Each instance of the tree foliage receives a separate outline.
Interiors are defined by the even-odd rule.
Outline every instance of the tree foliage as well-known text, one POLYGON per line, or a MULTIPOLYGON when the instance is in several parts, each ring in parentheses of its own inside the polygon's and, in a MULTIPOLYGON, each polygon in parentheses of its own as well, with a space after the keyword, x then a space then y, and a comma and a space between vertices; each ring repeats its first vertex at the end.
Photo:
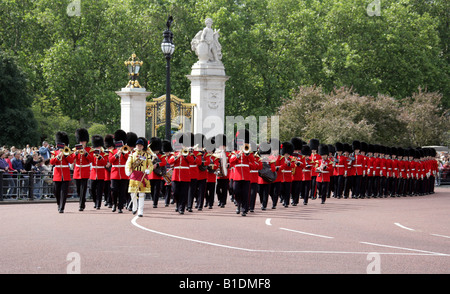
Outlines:
MULTIPOLYGON (((203 28, 205 17, 211 17, 214 21, 213 28, 219 29, 225 69, 230 78, 227 82, 225 96, 226 115, 272 115, 298 86, 315 86, 328 93, 335 89, 350 88, 354 94, 383 100, 383 94, 398 101, 411 96, 420 87, 432 93, 441 93, 440 106, 447 110, 450 106, 449 12, 450 2, 446 0, 381 0, 381 16, 368 16, 367 11, 368 0, 214 0, 160 0, 156 1, 134 0, 81 0, 81 15, 69 15, 66 8, 71 1, 43 0, 2 0, 0 4, 0 48, 14 56, 28 78, 27 91, 33 102, 33 112, 45 109, 45 116, 64 121, 66 117, 84 127, 88 127, 95 123, 104 125, 108 130, 114 130, 120 124, 120 98, 114 93, 127 84, 127 71, 122 63, 134 52, 144 63, 140 75, 140 82, 155 98, 165 93, 165 60, 160 47, 167 17, 170 13, 174 18, 173 29, 176 48, 171 64, 172 93, 189 101, 190 83, 186 76, 197 59, 190 47, 190 42, 197 32, 203 28)), ((365 127, 370 118, 366 117, 355 123, 365 127)), ((43 120, 39 120, 39 129, 45 129, 43 120)), ((47 128, 49 133, 59 130, 57 124, 53 129, 47 128)), ((323 126, 318 125, 316 132, 324 132, 323 126)), ((50 135, 40 134, 41 138, 50 135)))

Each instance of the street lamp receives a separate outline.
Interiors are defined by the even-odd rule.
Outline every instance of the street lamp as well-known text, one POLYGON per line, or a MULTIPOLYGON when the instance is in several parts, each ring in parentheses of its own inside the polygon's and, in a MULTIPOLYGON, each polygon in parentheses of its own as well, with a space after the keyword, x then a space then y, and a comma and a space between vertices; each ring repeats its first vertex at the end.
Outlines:
POLYGON ((127 68, 129 73, 130 79, 126 87, 127 88, 141 88, 141 87, 137 79, 139 75, 139 71, 144 61, 140 61, 136 56, 137 55, 133 53, 130 58, 126 61, 125 60, 125 65, 127 68))
POLYGON ((163 52, 166 58, 166 109, 165 113, 166 117, 165 126, 165 136, 167 140, 171 141, 171 120, 170 97, 171 93, 170 84, 170 60, 174 51, 175 47, 173 43, 173 33, 169 30, 173 20, 172 16, 169 16, 166 24, 167 28, 163 33, 163 37, 164 37, 163 41, 161 45, 162 52, 163 52))

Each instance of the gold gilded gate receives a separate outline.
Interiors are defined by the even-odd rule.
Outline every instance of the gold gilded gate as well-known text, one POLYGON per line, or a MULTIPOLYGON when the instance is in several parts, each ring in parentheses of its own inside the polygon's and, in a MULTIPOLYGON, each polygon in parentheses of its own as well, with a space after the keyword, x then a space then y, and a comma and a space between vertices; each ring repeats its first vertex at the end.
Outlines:
MULTIPOLYGON (((171 94, 170 110, 171 108, 171 126, 172 132, 180 131, 185 132, 193 132, 193 117, 195 104, 191 103, 186 103, 181 99, 171 94)), ((146 137, 149 138, 156 136, 164 138, 165 131, 158 131, 160 128, 165 126, 165 116, 166 94, 157 98, 152 99, 152 101, 146 103, 146 137)))

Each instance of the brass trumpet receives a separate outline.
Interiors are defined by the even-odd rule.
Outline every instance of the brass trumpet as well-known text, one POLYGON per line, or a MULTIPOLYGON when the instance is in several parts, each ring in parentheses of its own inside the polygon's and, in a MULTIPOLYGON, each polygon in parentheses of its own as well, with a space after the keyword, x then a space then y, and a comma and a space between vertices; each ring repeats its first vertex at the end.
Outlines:
POLYGON ((243 151, 246 155, 250 153, 251 152, 251 148, 250 144, 246 143, 245 145, 244 143, 243 150, 243 151))
POLYGON ((63 155, 68 156, 72 153, 71 149, 67 146, 65 146, 62 153, 63 155))
POLYGON ((131 151, 131 148, 127 145, 123 145, 120 150, 122 153, 127 154, 131 151))

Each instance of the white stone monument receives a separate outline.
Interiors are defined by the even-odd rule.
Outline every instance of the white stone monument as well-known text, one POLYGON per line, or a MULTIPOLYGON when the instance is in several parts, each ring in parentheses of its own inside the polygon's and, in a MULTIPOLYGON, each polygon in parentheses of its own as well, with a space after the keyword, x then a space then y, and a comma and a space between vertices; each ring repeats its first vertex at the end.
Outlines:
POLYGON ((127 132, 132 132, 136 133, 140 137, 145 137, 146 115, 146 97, 150 95, 152 92, 147 92, 145 88, 123 88, 115 93, 121 97, 121 129, 127 132))
POLYGON ((224 132, 225 118, 225 83, 229 78, 225 73, 224 67, 221 61, 222 55, 221 50, 221 46, 218 40, 220 31, 211 29, 213 21, 210 17, 205 20, 206 27, 203 30, 199 31, 191 42, 191 48, 195 52, 199 59, 192 67, 191 74, 186 76, 191 82, 191 103, 197 104, 194 110, 194 120, 192 123, 194 127, 194 133, 203 133, 207 138, 224 132))

